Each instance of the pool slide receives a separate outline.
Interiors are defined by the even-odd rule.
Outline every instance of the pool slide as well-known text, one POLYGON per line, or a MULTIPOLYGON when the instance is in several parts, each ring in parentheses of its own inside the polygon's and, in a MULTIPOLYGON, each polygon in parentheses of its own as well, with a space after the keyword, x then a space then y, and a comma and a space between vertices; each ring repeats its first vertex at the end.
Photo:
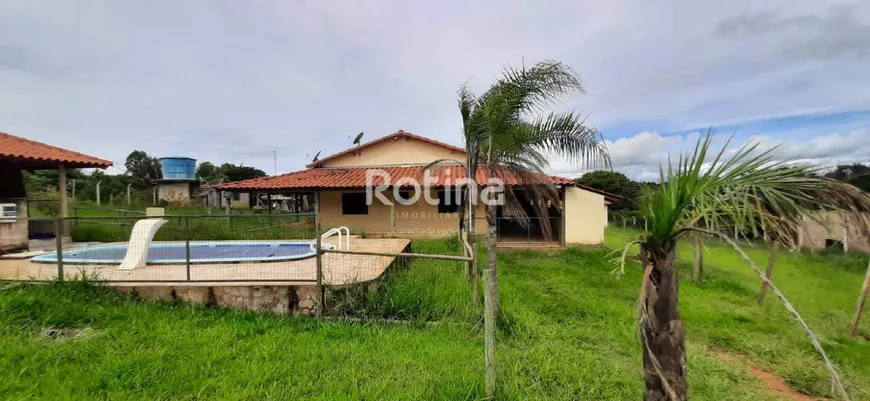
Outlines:
POLYGON ((150 218, 137 221, 134 225, 125 257, 118 268, 124 270, 130 270, 145 266, 147 261, 148 253, 151 243, 159 228, 168 221, 164 219, 156 219, 150 218))

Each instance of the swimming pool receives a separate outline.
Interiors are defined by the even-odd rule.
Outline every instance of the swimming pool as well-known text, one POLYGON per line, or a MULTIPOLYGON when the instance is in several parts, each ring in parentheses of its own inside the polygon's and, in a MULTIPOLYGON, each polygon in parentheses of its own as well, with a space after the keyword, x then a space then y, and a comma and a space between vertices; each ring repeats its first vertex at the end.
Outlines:
MULTIPOLYGON (((302 259, 316 256, 310 241, 212 241, 210 242, 190 242, 190 263, 197 263, 271 262, 302 259)), ((121 263, 126 255, 128 244, 104 245, 92 247, 68 250, 63 252, 63 262, 71 264, 108 264, 121 263)), ((148 253, 147 264, 186 264, 186 258, 185 243, 151 243, 148 253)), ((53 252, 33 257, 31 261, 39 263, 57 263, 57 254, 53 252)), ((324 243, 322 246, 332 248, 331 244, 324 243)))

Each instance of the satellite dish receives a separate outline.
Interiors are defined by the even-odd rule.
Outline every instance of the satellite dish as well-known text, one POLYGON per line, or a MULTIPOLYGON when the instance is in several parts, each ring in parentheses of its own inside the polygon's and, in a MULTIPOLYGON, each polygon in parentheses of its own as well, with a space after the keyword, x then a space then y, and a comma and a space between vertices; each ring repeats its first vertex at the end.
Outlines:
POLYGON ((358 145, 360 145, 361 140, 364 134, 364 132, 360 132, 355 138, 353 141, 353 144, 358 145))
POLYGON ((321 153, 321 151, 318 151, 314 157, 312 161, 313 162, 314 162, 318 161, 319 157, 319 156, 321 153))

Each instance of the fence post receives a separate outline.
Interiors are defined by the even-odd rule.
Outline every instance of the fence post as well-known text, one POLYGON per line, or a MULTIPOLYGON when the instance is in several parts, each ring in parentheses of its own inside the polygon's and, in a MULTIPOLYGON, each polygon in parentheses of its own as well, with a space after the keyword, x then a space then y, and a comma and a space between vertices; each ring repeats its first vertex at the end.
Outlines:
POLYGON ((185 249, 186 271, 186 280, 189 281, 191 280, 191 276, 190 251, 190 216, 184 218, 185 224, 185 249))
POLYGON ((485 345, 485 393, 487 398, 491 399, 495 396, 496 376, 495 347, 495 330, 496 322, 495 307, 496 309, 494 293, 498 290, 495 286, 495 272, 488 268, 484 270, 484 283, 485 289, 484 294, 485 298, 484 313, 485 345))
POLYGON ((472 288, 472 296, 474 305, 479 305, 478 278, 477 255, 477 242, 474 242, 471 248, 471 255, 469 255, 472 259, 469 267, 471 276, 472 288))
POLYGON ((316 268, 316 272, 318 304, 317 311, 318 315, 323 315, 325 307, 325 291, 323 285, 322 247, 321 228, 321 218, 320 211, 321 207, 320 202, 320 195, 318 191, 315 195, 315 220, 316 268))
POLYGON ((323 315, 324 309, 324 300, 325 302, 323 283, 322 258, 322 239, 319 230, 316 236, 316 272, 318 304, 317 311, 318 315, 323 315))
POLYGON ((63 218, 58 217, 55 221, 56 248, 57 270, 58 281, 64 281, 63 256, 62 254, 63 250, 62 240, 63 236, 63 218))
POLYGON ((858 327, 867 296, 870 291, 870 263, 868 263, 867 271, 860 295, 857 302, 857 308, 855 316, 849 331, 849 336, 853 337, 856 335, 858 327))
POLYGON ((694 243, 693 250, 694 254, 693 263, 693 280, 696 282, 700 282, 702 279, 704 264, 704 249, 705 243, 703 237, 698 233, 694 233, 694 243))
MULTIPOLYGON (((774 241, 771 247, 769 252, 769 256, 767 268, 765 274, 766 278, 769 280, 772 274, 774 267, 778 249, 779 247, 779 241, 774 241)), ((766 293, 769 285, 768 285, 767 281, 762 282, 762 286, 759 297, 759 304, 762 303, 766 293)))

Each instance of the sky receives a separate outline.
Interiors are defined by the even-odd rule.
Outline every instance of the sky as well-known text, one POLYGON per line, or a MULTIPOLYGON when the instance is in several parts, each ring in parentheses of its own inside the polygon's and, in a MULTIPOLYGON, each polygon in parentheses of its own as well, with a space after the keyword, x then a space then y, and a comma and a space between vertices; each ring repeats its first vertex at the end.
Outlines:
MULTIPOLYGON (((155 156, 188 156, 204 161, 241 163, 273 173, 273 150, 277 155, 278 173, 300 170, 320 150, 326 155, 346 149, 359 131, 369 140, 403 130, 461 146, 461 122, 456 105, 457 89, 465 82, 479 94, 499 77, 505 66, 528 65, 543 59, 559 60, 576 69, 587 91, 553 105, 554 110, 576 110, 587 116, 586 122, 603 132, 615 169, 639 180, 656 180, 660 163, 692 146, 700 134, 712 130, 719 140, 733 134, 732 147, 753 139, 779 145, 776 156, 823 164, 870 162, 870 1, 745 0, 652 2, 639 0, 579 1, 408 2, 404 1, 91 1, 59 2, 4 0, 0 4, 0 131, 111 159, 121 170, 127 153, 139 148, 155 156)), ((575 177, 586 171, 583 166, 554 158, 548 171, 575 177)))

